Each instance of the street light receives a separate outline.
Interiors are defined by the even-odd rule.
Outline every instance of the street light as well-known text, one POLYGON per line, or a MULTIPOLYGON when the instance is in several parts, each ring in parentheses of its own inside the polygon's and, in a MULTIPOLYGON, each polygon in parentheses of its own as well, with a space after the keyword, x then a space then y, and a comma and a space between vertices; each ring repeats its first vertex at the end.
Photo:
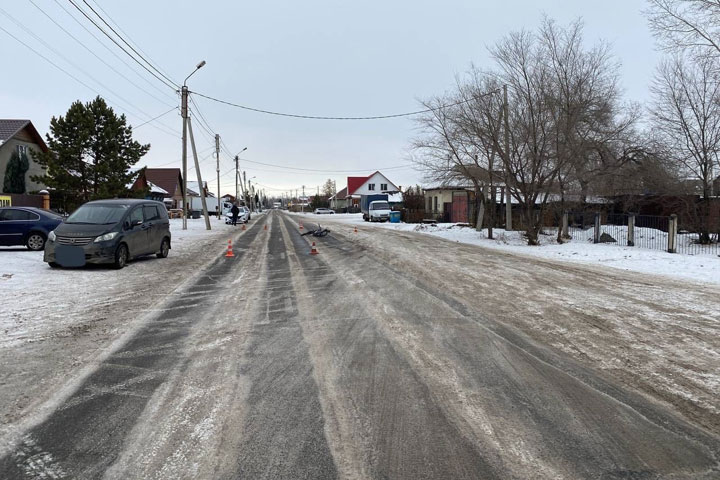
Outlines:
POLYGON ((187 139, 188 103, 188 89, 186 85, 187 80, 195 73, 207 63, 204 60, 197 64, 194 70, 185 79, 181 91, 181 115, 183 119, 182 148, 182 159, 183 193, 183 224, 182 229, 187 231, 187 218, 188 214, 187 197, 187 139))

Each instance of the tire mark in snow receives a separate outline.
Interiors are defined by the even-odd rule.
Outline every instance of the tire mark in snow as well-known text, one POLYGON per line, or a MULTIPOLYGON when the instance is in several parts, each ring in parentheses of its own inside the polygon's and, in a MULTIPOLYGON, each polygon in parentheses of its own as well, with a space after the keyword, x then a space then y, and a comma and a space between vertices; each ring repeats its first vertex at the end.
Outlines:
MULTIPOLYGON (((99 477, 118 455, 122 447, 124 437, 129 432, 154 391, 162 384, 173 365, 183 361, 181 346, 193 326, 203 316, 200 312, 205 303, 186 298, 179 298, 140 330, 121 348, 88 377, 80 388, 53 413, 47 420, 31 430, 26 438, 32 438, 39 451, 45 452, 71 477, 99 477), (177 344, 177 349, 154 350, 156 345, 177 344), (136 369, 118 368, 118 365, 143 368, 145 373, 138 373, 136 369), (183 307, 173 309, 172 304, 183 307)), ((35 478, 25 473, 35 459, 31 456, 16 456, 23 448, 24 443, 0 459, 0 478, 35 478)), ((236 266, 243 256, 239 254, 233 259, 219 258, 212 263, 207 271, 186 290, 201 289, 209 285, 215 285, 236 266)), ((260 224, 255 224, 235 242, 241 245, 249 245, 262 230, 260 224)), ((217 301, 211 296, 209 302, 217 301)))

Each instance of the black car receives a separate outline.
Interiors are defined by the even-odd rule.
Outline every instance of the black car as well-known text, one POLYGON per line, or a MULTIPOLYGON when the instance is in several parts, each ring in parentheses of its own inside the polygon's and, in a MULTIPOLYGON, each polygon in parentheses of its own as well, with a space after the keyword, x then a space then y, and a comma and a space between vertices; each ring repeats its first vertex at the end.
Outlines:
POLYGON ((51 211, 33 207, 1 207, 0 212, 0 245, 5 246, 24 245, 31 250, 42 251, 45 246, 49 233, 64 221, 61 216, 51 211))
POLYGON ((167 211, 162 203, 149 200, 123 199, 90 201, 77 209, 53 232, 48 236, 43 260, 53 267, 79 267, 89 263, 96 264, 107 263, 112 264, 117 268, 123 268, 129 260, 146 255, 156 254, 160 258, 167 257, 172 244, 167 211))

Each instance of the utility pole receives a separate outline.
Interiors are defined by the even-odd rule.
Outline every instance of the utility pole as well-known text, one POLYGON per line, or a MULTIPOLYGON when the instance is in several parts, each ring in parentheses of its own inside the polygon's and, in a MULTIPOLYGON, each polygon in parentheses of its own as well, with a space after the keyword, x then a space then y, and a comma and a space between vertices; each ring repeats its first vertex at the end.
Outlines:
POLYGON ((215 137, 216 151, 216 161, 217 183, 217 219, 220 220, 221 218, 220 180, 219 151, 220 153, 220 135, 216 133, 215 137))
POLYGON ((207 207, 204 183, 203 184, 199 162, 196 149, 192 127, 191 118, 187 117, 187 122, 193 154, 198 183, 198 188, 200 191, 201 202, 206 226, 206 230, 211 230, 211 227, 207 207))
POLYGON ((243 196, 246 206, 248 206, 247 203, 247 188, 246 171, 243 171, 242 176, 242 182, 243 196))
MULTIPOLYGON (((301 213, 304 213, 304 204, 302 200, 300 201, 301 205, 301 213)), ((302 185, 302 195, 304 199, 305 197, 305 187, 306 186, 302 185)))
POLYGON ((188 99, 189 91, 186 82, 190 77, 206 64, 204 60, 197 64, 194 70, 185 79, 181 88, 181 114, 183 121, 182 146, 182 178, 183 221, 182 229, 187 231, 187 215, 188 211, 187 204, 187 131, 189 119, 188 114, 188 99))
POLYGON ((239 194, 238 184, 239 174, 238 164, 239 166, 239 157, 237 154, 235 157, 235 174, 236 172, 235 179, 235 202, 239 201, 238 200, 239 194))
POLYGON ((512 207, 510 189, 510 176, 508 171, 508 167, 510 163, 510 142, 509 119, 509 111, 508 98, 507 83, 503 87, 503 100, 505 153, 505 182, 506 204, 506 231, 512 231, 512 207))
POLYGON ((183 84, 181 91, 181 114, 183 121, 182 144, 182 175, 183 179, 182 190, 183 216, 182 229, 187 231, 187 215, 188 211, 187 206, 187 123, 188 117, 187 113, 188 91, 188 87, 183 84))

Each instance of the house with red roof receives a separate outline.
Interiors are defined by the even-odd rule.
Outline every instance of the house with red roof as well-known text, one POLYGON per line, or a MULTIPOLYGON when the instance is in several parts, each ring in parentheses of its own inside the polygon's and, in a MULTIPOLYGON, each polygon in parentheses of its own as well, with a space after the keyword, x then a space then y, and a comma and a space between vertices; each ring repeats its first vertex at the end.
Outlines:
POLYGON ((370 175, 365 177, 347 177, 347 191, 345 197, 348 204, 355 205, 359 205, 361 196, 371 194, 380 194, 384 193, 391 194, 395 194, 400 193, 401 189, 380 172, 377 171, 370 175))

